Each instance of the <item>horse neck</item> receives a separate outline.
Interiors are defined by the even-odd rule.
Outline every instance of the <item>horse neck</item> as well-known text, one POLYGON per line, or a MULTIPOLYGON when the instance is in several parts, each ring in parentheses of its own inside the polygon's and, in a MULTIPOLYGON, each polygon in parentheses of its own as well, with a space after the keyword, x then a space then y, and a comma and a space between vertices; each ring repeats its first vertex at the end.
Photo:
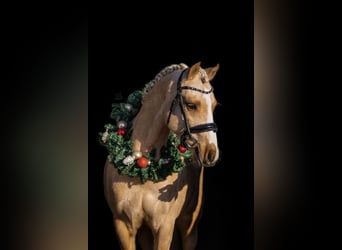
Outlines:
POLYGON ((166 119, 165 118, 169 110, 171 104, 170 95, 170 91, 171 87, 174 83, 168 75, 164 80, 157 83, 144 99, 140 110, 134 120, 133 125, 133 130, 131 138, 133 142, 133 151, 139 151, 145 154, 149 153, 152 149, 156 149, 156 159, 159 159, 161 147, 166 144, 168 137, 169 133, 169 129, 166 123, 166 119))

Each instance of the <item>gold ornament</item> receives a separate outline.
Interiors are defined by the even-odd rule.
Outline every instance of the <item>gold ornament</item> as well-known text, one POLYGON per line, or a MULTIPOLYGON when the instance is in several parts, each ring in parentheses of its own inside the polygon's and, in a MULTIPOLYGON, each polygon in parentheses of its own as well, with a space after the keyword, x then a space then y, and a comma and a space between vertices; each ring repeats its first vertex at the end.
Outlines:
POLYGON ((142 152, 138 151, 134 151, 132 155, 134 159, 138 159, 142 157, 142 152))

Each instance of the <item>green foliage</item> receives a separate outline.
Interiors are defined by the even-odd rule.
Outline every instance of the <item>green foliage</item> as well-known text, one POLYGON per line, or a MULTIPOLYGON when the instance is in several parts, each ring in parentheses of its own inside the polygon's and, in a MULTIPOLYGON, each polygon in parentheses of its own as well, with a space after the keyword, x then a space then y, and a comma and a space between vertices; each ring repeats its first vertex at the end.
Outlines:
POLYGON ((143 93, 142 91, 138 90, 129 95, 126 103, 116 103, 112 104, 112 110, 110 116, 115 122, 115 124, 107 123, 104 127, 107 132, 99 132, 99 143, 106 148, 108 153, 108 160, 117 168, 119 173, 133 177, 139 176, 143 184, 148 179, 155 182, 163 179, 175 172, 180 172, 186 166, 185 161, 191 157, 191 153, 188 149, 185 153, 182 153, 176 148, 181 142, 173 132, 170 132, 167 145, 161 149, 161 156, 158 161, 154 162, 155 150, 154 148, 149 155, 146 156, 150 163, 146 168, 140 168, 135 161, 128 164, 124 164, 123 161, 126 157, 132 155, 132 149, 133 143, 130 139, 132 131, 132 120, 140 110, 143 93), (117 134, 118 128, 116 124, 120 121, 127 121, 127 132, 124 136, 117 134), (107 134, 104 133, 108 133, 104 142, 101 137, 107 134), (128 109, 127 104, 132 104, 128 109))

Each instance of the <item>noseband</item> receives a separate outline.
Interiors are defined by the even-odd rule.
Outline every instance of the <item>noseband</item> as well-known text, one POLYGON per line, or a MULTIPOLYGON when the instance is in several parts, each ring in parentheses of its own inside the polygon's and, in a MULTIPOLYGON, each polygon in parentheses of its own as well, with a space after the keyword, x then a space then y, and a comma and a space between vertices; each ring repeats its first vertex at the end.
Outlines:
MULTIPOLYGON (((181 86, 183 74, 188 69, 184 69, 181 73, 178 79, 177 84, 177 93, 171 105, 167 121, 167 125, 170 121, 170 118, 173 111, 176 103, 178 102, 181 112, 185 125, 185 130, 181 137, 181 142, 187 149, 196 148, 197 157, 202 166, 202 163, 199 157, 198 145, 198 140, 191 135, 194 133, 199 133, 206 132, 210 131, 217 132, 217 127, 216 123, 209 123, 201 124, 190 127, 184 108, 184 99, 182 95, 182 90, 190 90, 199 92, 205 94, 209 94, 213 92, 213 88, 207 91, 199 89, 194 87, 188 86, 181 86)), ((205 82, 204 78, 201 78, 202 82, 205 82)))

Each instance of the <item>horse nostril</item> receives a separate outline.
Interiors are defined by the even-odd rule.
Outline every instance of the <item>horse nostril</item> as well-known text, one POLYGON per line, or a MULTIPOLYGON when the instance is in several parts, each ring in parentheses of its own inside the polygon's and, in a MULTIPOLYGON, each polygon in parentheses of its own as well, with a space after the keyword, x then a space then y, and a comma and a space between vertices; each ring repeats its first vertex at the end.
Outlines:
POLYGON ((215 160, 216 150, 210 150, 208 153, 207 159, 208 157, 208 162, 213 162, 215 160))
POLYGON ((205 160, 208 163, 213 163, 215 161, 216 155, 216 148, 214 144, 210 144, 207 149, 205 160))

